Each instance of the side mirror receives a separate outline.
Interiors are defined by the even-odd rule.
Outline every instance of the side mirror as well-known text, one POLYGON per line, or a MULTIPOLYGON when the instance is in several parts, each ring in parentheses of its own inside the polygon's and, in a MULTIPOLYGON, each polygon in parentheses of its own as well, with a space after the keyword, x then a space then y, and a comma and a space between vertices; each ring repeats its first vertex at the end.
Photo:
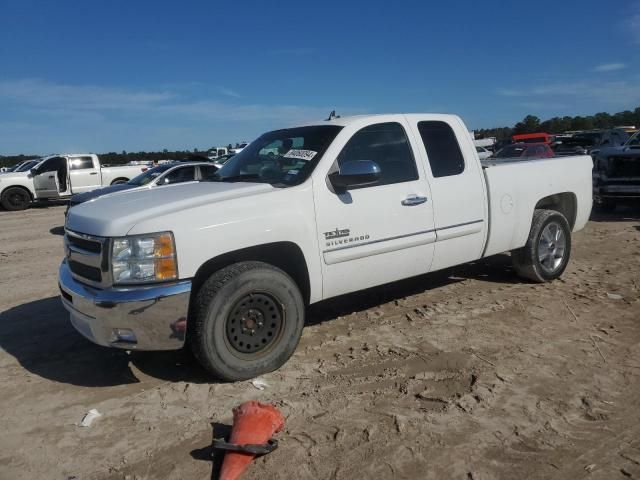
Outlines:
POLYGON ((339 191, 343 191, 352 188, 372 185, 378 182, 381 172, 379 165, 375 162, 370 160, 358 160, 354 161, 349 161, 342 164, 339 171, 330 175, 329 179, 334 188, 339 191))

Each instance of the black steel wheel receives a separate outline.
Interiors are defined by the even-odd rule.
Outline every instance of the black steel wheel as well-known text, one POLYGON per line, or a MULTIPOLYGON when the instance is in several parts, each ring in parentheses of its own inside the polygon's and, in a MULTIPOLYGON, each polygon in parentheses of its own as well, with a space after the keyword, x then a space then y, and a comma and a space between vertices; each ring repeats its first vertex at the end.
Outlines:
POLYGON ((292 278, 280 269, 262 262, 248 261, 234 264, 215 272, 195 293, 188 321, 188 339, 195 356, 206 369, 222 380, 232 381, 248 379, 275 370, 284 364, 294 352, 301 337, 305 316, 305 305, 298 286, 292 278))

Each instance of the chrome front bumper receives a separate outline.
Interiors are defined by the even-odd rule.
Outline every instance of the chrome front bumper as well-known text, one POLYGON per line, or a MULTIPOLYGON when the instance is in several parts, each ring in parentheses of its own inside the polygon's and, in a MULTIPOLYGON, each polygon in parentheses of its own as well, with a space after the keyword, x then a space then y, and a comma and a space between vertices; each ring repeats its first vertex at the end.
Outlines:
POLYGON ((101 289, 86 285, 74 279, 65 259, 58 270, 62 304, 69 311, 72 325, 85 337, 98 345, 135 350, 168 350, 179 349, 184 345, 189 301, 191 289, 191 280, 186 280, 158 285, 101 289))

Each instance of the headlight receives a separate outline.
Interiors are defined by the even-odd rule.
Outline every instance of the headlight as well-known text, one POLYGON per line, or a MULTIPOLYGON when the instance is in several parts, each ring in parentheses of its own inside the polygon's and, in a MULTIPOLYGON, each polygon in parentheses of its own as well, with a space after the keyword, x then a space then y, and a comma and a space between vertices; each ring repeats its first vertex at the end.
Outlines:
POLYGON ((174 239, 171 231, 152 234, 116 238, 112 239, 111 258, 111 265, 114 284, 159 282, 177 279, 178 273, 174 239))

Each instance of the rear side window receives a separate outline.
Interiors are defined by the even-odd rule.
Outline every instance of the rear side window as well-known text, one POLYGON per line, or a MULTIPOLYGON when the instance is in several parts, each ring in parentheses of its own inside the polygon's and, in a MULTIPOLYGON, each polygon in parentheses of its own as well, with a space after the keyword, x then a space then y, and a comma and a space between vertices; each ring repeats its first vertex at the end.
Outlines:
POLYGON ((70 162, 70 166, 71 170, 92 169, 93 167, 93 161, 92 157, 78 157, 72 158, 70 162))
POLYGON ((211 181, 216 179, 217 167, 216 167, 212 165, 202 165, 198 168, 200 168, 201 175, 201 179, 207 181, 211 181))
POLYGON ((381 172, 379 181, 375 186, 413 181, 419 178, 414 158, 404 129, 400 124, 393 122, 371 125, 360 130, 352 136, 338 156, 337 160, 339 165, 349 161, 368 160, 376 162, 380 168, 381 172))
POLYGON ((423 121, 418 123, 418 129, 425 147, 432 173, 435 178, 461 174, 465 167, 464 158, 460 149, 457 139, 453 130, 447 123, 440 121, 423 121))
POLYGON ((192 166, 188 167, 180 167, 168 173, 162 182, 164 184, 171 184, 192 181, 195 179, 195 168, 192 166))

